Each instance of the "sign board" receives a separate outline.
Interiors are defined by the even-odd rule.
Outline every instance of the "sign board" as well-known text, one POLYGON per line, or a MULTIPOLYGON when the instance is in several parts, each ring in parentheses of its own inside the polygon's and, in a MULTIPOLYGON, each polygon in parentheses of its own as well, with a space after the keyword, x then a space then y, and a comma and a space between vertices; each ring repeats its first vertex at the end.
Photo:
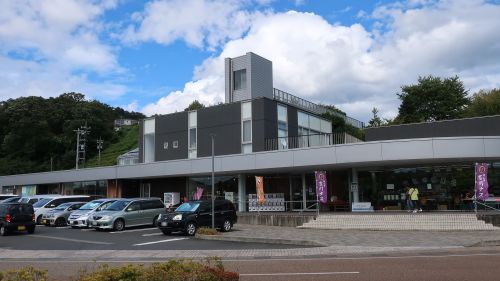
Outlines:
POLYGON ((373 212, 373 208, 372 207, 371 202, 354 202, 356 203, 352 203, 352 212, 373 212))
POLYGON ((394 184, 387 184, 386 186, 387 190, 394 190, 394 186, 395 188, 394 184))
POLYGON ((354 182, 352 183, 351 184, 351 191, 354 192, 358 192, 358 183, 354 182))

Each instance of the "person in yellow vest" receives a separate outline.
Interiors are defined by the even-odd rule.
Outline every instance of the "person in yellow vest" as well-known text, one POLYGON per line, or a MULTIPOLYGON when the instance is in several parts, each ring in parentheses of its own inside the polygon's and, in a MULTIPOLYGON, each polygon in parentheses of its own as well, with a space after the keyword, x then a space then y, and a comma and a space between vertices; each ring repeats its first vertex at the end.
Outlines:
POLYGON ((423 209, 419 208, 419 191, 417 187, 411 187, 408 191, 408 193, 412 202, 412 204, 414 208, 413 213, 415 213, 418 211, 422 212, 422 210, 423 209))

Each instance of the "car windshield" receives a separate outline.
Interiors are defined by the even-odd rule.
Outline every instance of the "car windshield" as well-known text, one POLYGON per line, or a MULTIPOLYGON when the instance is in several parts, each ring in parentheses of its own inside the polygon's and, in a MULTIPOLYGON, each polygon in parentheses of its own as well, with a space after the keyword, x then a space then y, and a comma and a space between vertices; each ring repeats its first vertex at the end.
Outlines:
POLYGON ((124 209, 131 201, 127 200, 118 200, 105 209, 105 210, 110 211, 120 211, 124 209))
POLYGON ((33 207, 36 208, 42 207, 52 200, 52 198, 41 198, 40 200, 33 204, 33 207))
POLYGON ((65 203, 63 204, 62 204, 55 208, 55 210, 62 211, 60 210, 64 210, 73 204, 74 203, 65 203))
POLYGON ((23 203, 27 203, 29 200, 30 199, 26 197, 22 197, 21 200, 20 198, 18 202, 23 203))
POLYGON ((182 204, 174 211, 179 212, 193 212, 197 210, 200 205, 200 203, 191 202, 187 202, 182 204))
POLYGON ((99 206, 104 202, 102 201, 92 201, 90 202, 89 202, 85 204, 81 207, 80 206, 79 210, 92 210, 98 207, 99 206))

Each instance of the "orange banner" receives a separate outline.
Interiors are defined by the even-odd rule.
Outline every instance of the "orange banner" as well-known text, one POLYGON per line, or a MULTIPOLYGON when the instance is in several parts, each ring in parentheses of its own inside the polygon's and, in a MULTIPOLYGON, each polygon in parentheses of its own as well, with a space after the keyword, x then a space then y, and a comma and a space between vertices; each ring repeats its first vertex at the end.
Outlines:
POLYGON ((261 176, 255 176, 256 182, 256 189, 258 201, 260 203, 264 203, 265 199, 264 198, 264 188, 263 177, 261 176))

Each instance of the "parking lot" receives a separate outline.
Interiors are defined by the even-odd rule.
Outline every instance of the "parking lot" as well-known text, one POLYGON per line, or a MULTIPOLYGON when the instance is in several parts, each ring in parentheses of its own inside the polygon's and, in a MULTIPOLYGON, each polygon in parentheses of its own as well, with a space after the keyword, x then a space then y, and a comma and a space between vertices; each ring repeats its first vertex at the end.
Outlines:
MULTIPOLYGON (((120 232, 110 231, 97 231, 93 229, 73 229, 69 227, 48 227, 38 225, 34 234, 18 233, 13 233, 6 236, 0 237, 0 249, 23 250, 222 250, 245 249, 278 249, 297 248, 297 246, 267 244, 201 240, 193 237, 188 237, 181 233, 174 233, 169 236, 163 235, 158 228, 150 227, 131 228, 120 232)), ((238 231, 237 227, 234 231, 238 231)))

